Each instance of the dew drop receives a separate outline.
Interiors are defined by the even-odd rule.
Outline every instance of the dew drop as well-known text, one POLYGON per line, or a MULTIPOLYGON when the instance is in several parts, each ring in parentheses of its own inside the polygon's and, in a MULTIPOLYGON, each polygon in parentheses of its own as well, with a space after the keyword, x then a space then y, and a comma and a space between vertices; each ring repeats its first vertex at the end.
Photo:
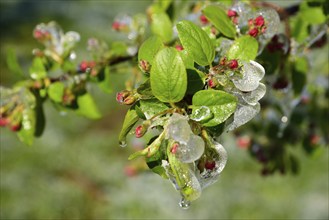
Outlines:
POLYGON ((182 197, 179 203, 179 206, 183 209, 188 209, 189 208, 191 204, 189 200, 188 202, 184 197, 182 197))
POLYGON ((120 141, 119 143, 120 147, 126 147, 127 146, 127 142, 124 140, 125 141, 120 141))

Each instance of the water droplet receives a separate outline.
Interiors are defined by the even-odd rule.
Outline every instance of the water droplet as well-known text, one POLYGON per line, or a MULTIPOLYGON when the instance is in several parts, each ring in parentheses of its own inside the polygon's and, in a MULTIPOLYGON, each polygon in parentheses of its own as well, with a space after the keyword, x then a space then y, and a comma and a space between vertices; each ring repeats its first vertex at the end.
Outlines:
POLYGON ((206 106, 202 106, 199 108, 195 109, 190 117, 192 120, 201 122, 205 122, 211 119, 212 117, 213 119, 213 114, 210 109, 210 108, 206 106))
POLYGON ((188 201, 183 197, 182 197, 179 203, 179 206, 183 209, 188 209, 190 207, 191 203, 192 202, 188 201))
POLYGON ((127 146, 127 142, 124 140, 125 141, 120 141, 119 143, 120 147, 126 147, 127 146))
POLYGON ((286 123, 288 121, 288 117, 287 116, 284 116, 281 118, 281 122, 286 123))

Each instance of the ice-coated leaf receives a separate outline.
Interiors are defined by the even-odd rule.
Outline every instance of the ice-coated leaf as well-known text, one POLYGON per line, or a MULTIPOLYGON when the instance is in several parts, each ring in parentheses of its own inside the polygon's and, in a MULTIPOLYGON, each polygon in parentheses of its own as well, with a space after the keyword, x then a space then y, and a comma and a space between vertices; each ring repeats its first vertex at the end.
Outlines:
POLYGON ((234 38, 236 33, 236 30, 233 23, 227 15, 226 11, 220 7, 215 5, 209 5, 202 10, 203 13, 207 18, 221 33, 227 37, 232 38, 234 38))
POLYGON ((172 48, 165 48, 158 52, 154 60, 154 63, 152 67, 150 76, 151 88, 154 96, 163 102, 173 103, 178 102, 183 99, 187 88, 187 76, 185 67, 183 62, 181 58, 176 49, 172 48))
POLYGON ((148 61, 152 66, 153 62, 155 56, 164 46, 159 36, 152 36, 145 41, 144 41, 140 48, 138 52, 138 59, 139 61, 144 60, 148 61))
POLYGON ((237 109, 234 114, 234 118, 232 123, 227 127, 228 131, 229 131, 233 130, 242 125, 246 123, 252 119, 259 113, 260 109, 260 105, 258 102, 257 104, 253 106, 251 105, 239 105, 237 109))
POLYGON ((170 168, 167 167, 167 174, 169 178, 173 183, 177 190, 179 190, 182 196, 188 201, 193 201, 200 197, 202 191, 201 186, 193 171, 191 170, 190 165, 186 163, 182 163, 176 156, 175 154, 171 152, 171 147, 173 143, 172 141, 169 141, 168 145, 167 150, 168 159, 170 168))
POLYGON ((186 163, 191 163, 197 160, 201 157, 203 153, 205 148, 205 144, 202 138, 196 135, 192 134, 190 134, 190 137, 187 143, 185 144, 183 143, 178 145, 177 149, 176 150, 176 156, 181 162, 186 163))
POLYGON ((235 59, 249 61, 249 60, 253 60, 256 58, 258 50, 258 43, 256 39, 250 36, 246 36, 243 36, 234 41, 234 43, 233 43, 228 51, 227 55, 229 60, 235 59))
POLYGON ((150 119, 152 117, 156 114, 164 111, 169 108, 162 102, 156 99, 149 99, 147 100, 140 100, 139 103, 139 107, 143 113, 145 115, 146 119, 150 119))
POLYGON ((158 13, 154 13, 152 16, 151 29, 154 34, 159 36, 162 40, 164 43, 171 41, 173 36, 172 23, 168 15, 164 12, 160 12, 158 13))
POLYGON ((169 139, 175 140, 175 141, 186 144, 189 140, 190 136, 192 132, 189 124, 188 123, 188 118, 182 115, 175 113, 169 119, 165 128, 166 132, 166 138, 169 139))
POLYGON ((242 73, 242 78, 238 78, 232 79, 233 82, 236 87, 240 90, 245 92, 249 92, 256 89, 259 85, 259 81, 264 77, 265 73, 265 69, 258 63, 254 61, 250 60, 250 62, 244 62, 242 68, 241 75, 242 73))
POLYGON ((131 107, 127 112, 125 116, 124 122, 119 135, 119 142, 121 146, 127 145, 126 144, 126 137, 130 131, 139 119, 139 117, 134 107, 131 107))
POLYGON ((51 84, 50 84, 47 91, 49 98, 55 102, 61 103, 64 93, 65 86, 64 85, 62 82, 55 82, 51 84))
POLYGON ((254 90, 250 92, 246 93, 242 93, 242 99, 247 103, 250 105, 256 105, 261 98, 265 95, 266 91, 266 86, 264 84, 260 83, 259 82, 259 86, 254 90))
POLYGON ((89 93, 85 93, 77 98, 78 110, 76 110, 77 113, 91 119, 99 119, 101 116, 101 114, 98 109, 97 106, 92 97, 89 93))
POLYGON ((205 106, 209 108, 213 114, 213 118, 203 123, 204 126, 210 127, 215 126, 223 122, 232 114, 233 114, 236 108, 237 102, 237 98, 234 96, 225 92, 217 90, 201 90, 194 95, 192 101, 193 107, 192 105, 193 110, 192 114, 196 114, 195 112, 200 110, 201 107, 205 106))
POLYGON ((32 65, 29 70, 31 78, 35 79, 36 80, 42 79, 46 77, 47 75, 47 73, 44 65, 43 62, 42 58, 38 57, 34 57, 32 65))
POLYGON ((193 23, 189 21, 181 21, 175 26, 177 26, 178 34, 180 40, 184 48, 193 58, 196 63, 202 66, 206 66, 212 63, 213 59, 214 61, 215 53, 214 46, 212 42, 206 32, 204 31, 199 27, 193 23))

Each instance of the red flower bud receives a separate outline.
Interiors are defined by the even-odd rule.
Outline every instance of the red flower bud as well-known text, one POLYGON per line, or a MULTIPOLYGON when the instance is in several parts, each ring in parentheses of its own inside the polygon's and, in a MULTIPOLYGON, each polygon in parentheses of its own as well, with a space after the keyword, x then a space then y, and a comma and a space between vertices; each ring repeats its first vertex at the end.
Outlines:
POLYGON ((205 15, 201 15, 199 18, 201 23, 205 25, 209 22, 205 15))
POLYGON ((238 147, 245 149, 249 147, 251 142, 251 140, 249 136, 242 136, 244 137, 240 137, 237 139, 237 143, 238 147))
POLYGON ((14 132, 16 132, 20 130, 21 128, 21 123, 16 123, 18 124, 11 125, 10 129, 14 132))
POLYGON ((123 103, 126 105, 131 105, 135 103, 136 99, 133 95, 129 95, 128 97, 124 99, 123 103))
POLYGON ((210 88, 214 88, 218 85, 217 84, 216 80, 212 79, 209 79, 208 81, 208 85, 210 88))
POLYGON ((237 12, 233 10, 228 10, 227 14, 229 18, 230 17, 234 17, 237 16, 237 12))
POLYGON ((175 46, 176 50, 180 51, 184 50, 183 46, 179 45, 177 45, 175 46))
POLYGON ((176 154, 177 150, 179 146, 179 144, 178 143, 174 143, 172 146, 172 148, 170 150, 171 153, 176 154))
POLYGON ((8 118, 2 117, 0 117, 0 126, 3 127, 7 126, 9 123, 10 122, 8 118))
POLYGON ((87 61, 82 61, 79 66, 79 70, 82 72, 86 72, 86 71, 89 66, 87 61))
POLYGON ((250 30, 249 30, 248 34, 253 37, 257 37, 258 33, 259 33, 258 28, 254 28, 250 30))
POLYGON ((259 26, 257 27, 262 27, 265 23, 264 17, 262 16, 258 16, 258 17, 254 19, 254 25, 259 26))
POLYGON ((236 69, 238 66, 238 61, 235 59, 234 59, 230 61, 229 64, 229 68, 232 69, 236 69))
POLYGON ((140 138, 141 137, 146 133, 147 129, 145 126, 141 125, 140 125, 138 126, 137 126, 135 130, 135 134, 136 138, 140 138))
POLYGON ((112 25, 112 29, 118 31, 121 29, 121 25, 120 22, 116 21, 114 21, 112 25))
POLYGON ((207 161, 205 164, 205 168, 209 170, 213 170, 216 166, 216 162, 214 161, 207 161))

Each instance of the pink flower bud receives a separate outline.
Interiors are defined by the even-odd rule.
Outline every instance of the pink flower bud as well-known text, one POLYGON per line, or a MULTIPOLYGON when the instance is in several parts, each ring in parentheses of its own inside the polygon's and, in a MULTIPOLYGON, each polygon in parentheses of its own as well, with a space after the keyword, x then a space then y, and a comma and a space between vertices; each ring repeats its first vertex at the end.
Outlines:
POLYGON ((244 137, 239 137, 237 140, 237 144, 239 148, 241 148, 245 149, 249 148, 250 144, 251 144, 251 140, 249 136, 242 136, 244 137))
POLYGON ((0 126, 3 127, 7 126, 9 123, 10 122, 8 118, 2 117, 0 117, 0 126))
POLYGON ((201 15, 199 18, 201 23, 205 25, 209 23, 209 22, 205 15, 201 15))
POLYGON ((126 105, 131 105, 135 103, 136 102, 136 98, 132 95, 129 95, 128 97, 124 99, 123 103, 126 105))
POLYGON ((175 46, 176 50, 180 51, 184 50, 183 46, 179 45, 177 45, 175 46))
POLYGON ((151 68, 151 66, 149 62, 145 60, 140 60, 139 63, 139 65, 142 71, 145 72, 149 72, 151 68))
POLYGON ((208 82, 208 86, 211 88, 215 88, 217 85, 216 81, 213 79, 209 79, 208 82))
POLYGON ((172 148, 170 150, 171 153, 176 154, 177 150, 179 146, 179 144, 178 143, 174 143, 172 146, 172 148))
POLYGON ((227 14, 229 18, 230 17, 234 17, 237 16, 237 12, 233 10, 228 10, 227 14))
POLYGON ((253 37, 257 37, 258 33, 259 33, 258 28, 254 28, 250 30, 249 30, 248 34, 253 37))
POLYGON ((238 66, 238 61, 235 59, 234 59, 230 61, 229 64, 229 68, 232 69, 236 69, 238 66))
POLYGON ((254 19, 254 25, 259 26, 257 27, 262 27, 265 23, 264 17, 262 16, 258 16, 258 17, 254 19))
POLYGON ((112 29, 118 31, 121 29, 121 25, 120 22, 116 21, 114 21, 112 25, 112 29))
POLYGON ((79 66, 79 70, 82 72, 86 72, 86 71, 89 66, 87 61, 82 61, 79 66))
POLYGON ((140 125, 138 126, 137 126, 135 130, 135 134, 136 138, 140 138, 141 137, 145 135, 143 134, 145 134, 147 130, 145 126, 141 125, 140 125))

